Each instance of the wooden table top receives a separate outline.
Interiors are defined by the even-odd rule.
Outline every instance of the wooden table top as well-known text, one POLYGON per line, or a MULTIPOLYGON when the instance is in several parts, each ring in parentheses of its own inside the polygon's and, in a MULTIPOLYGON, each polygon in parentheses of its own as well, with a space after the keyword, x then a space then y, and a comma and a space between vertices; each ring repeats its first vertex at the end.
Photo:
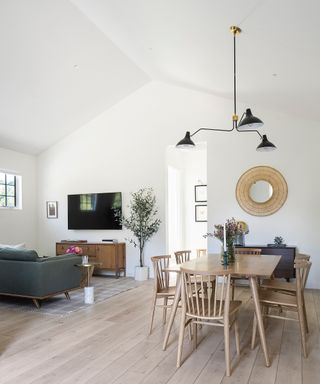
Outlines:
POLYGON ((194 259, 179 265, 171 265, 166 269, 167 271, 180 272, 180 269, 196 271, 198 273, 205 273, 222 275, 225 274, 231 274, 235 276, 244 276, 248 277, 253 276, 257 276, 263 278, 267 278, 271 276, 280 260, 282 256, 276 255, 249 255, 244 254, 240 255, 236 255, 234 263, 227 266, 221 265, 220 255, 216 254, 209 254, 209 255, 194 259))

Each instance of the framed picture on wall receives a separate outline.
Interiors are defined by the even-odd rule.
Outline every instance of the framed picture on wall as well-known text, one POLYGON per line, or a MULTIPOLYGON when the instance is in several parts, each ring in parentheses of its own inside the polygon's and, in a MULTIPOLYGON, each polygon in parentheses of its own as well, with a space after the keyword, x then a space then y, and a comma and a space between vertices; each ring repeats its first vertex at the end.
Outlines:
POLYGON ((198 222, 207 222, 207 205, 196 205, 195 208, 195 221, 198 222))
POLYGON ((56 201, 48 201, 46 202, 47 218, 50 219, 58 218, 58 202, 56 201))
POLYGON ((207 185, 195 185, 195 202, 207 202, 207 185))

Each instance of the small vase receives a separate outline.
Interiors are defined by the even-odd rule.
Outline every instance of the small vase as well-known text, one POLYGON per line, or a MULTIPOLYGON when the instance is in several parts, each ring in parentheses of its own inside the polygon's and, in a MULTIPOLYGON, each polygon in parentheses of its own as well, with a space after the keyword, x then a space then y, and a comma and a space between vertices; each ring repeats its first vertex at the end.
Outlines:
POLYGON ((223 245, 222 247, 221 245, 221 254, 220 252, 221 258, 221 264, 226 265, 230 264, 235 262, 235 249, 234 245, 233 240, 227 240, 226 244, 227 248, 227 260, 225 260, 224 251, 223 245))

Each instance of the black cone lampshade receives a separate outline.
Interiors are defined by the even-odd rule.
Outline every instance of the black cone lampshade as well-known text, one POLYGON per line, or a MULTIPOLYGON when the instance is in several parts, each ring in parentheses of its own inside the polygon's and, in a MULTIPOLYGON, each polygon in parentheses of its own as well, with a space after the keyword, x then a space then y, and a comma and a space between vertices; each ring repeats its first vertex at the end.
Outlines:
POLYGON ((191 148, 195 146, 194 142, 191 139, 190 133, 191 132, 187 131, 185 137, 176 144, 176 147, 183 148, 191 148))
POLYGON ((258 118, 253 115, 251 111, 251 109, 247 109, 245 113, 245 117, 239 122, 238 129, 239 131, 243 129, 248 130, 252 129, 253 131, 262 127, 264 123, 258 118))
POLYGON ((276 149, 276 146, 268 140, 266 135, 263 135, 262 137, 262 141, 256 149, 258 151, 271 151, 276 149))

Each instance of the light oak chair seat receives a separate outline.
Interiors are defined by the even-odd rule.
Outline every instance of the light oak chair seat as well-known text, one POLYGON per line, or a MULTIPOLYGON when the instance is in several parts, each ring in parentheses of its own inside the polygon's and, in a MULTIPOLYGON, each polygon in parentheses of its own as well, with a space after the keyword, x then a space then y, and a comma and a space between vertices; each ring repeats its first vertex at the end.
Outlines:
POLYGON ((290 293, 296 293, 296 287, 295 283, 291 282, 289 282, 277 279, 263 279, 260 285, 261 289, 262 288, 274 290, 279 291, 284 291, 290 293))
POLYGON ((297 302, 296 298, 292 295, 288 295, 284 293, 261 289, 259 292, 259 298, 261 302, 262 300, 264 304, 268 304, 270 306, 281 307, 285 308, 286 307, 293 307, 293 311, 297 311, 297 302))
POLYGON ((158 298, 166 296, 171 296, 175 294, 176 287, 168 287, 164 288, 158 288, 157 295, 158 298))

